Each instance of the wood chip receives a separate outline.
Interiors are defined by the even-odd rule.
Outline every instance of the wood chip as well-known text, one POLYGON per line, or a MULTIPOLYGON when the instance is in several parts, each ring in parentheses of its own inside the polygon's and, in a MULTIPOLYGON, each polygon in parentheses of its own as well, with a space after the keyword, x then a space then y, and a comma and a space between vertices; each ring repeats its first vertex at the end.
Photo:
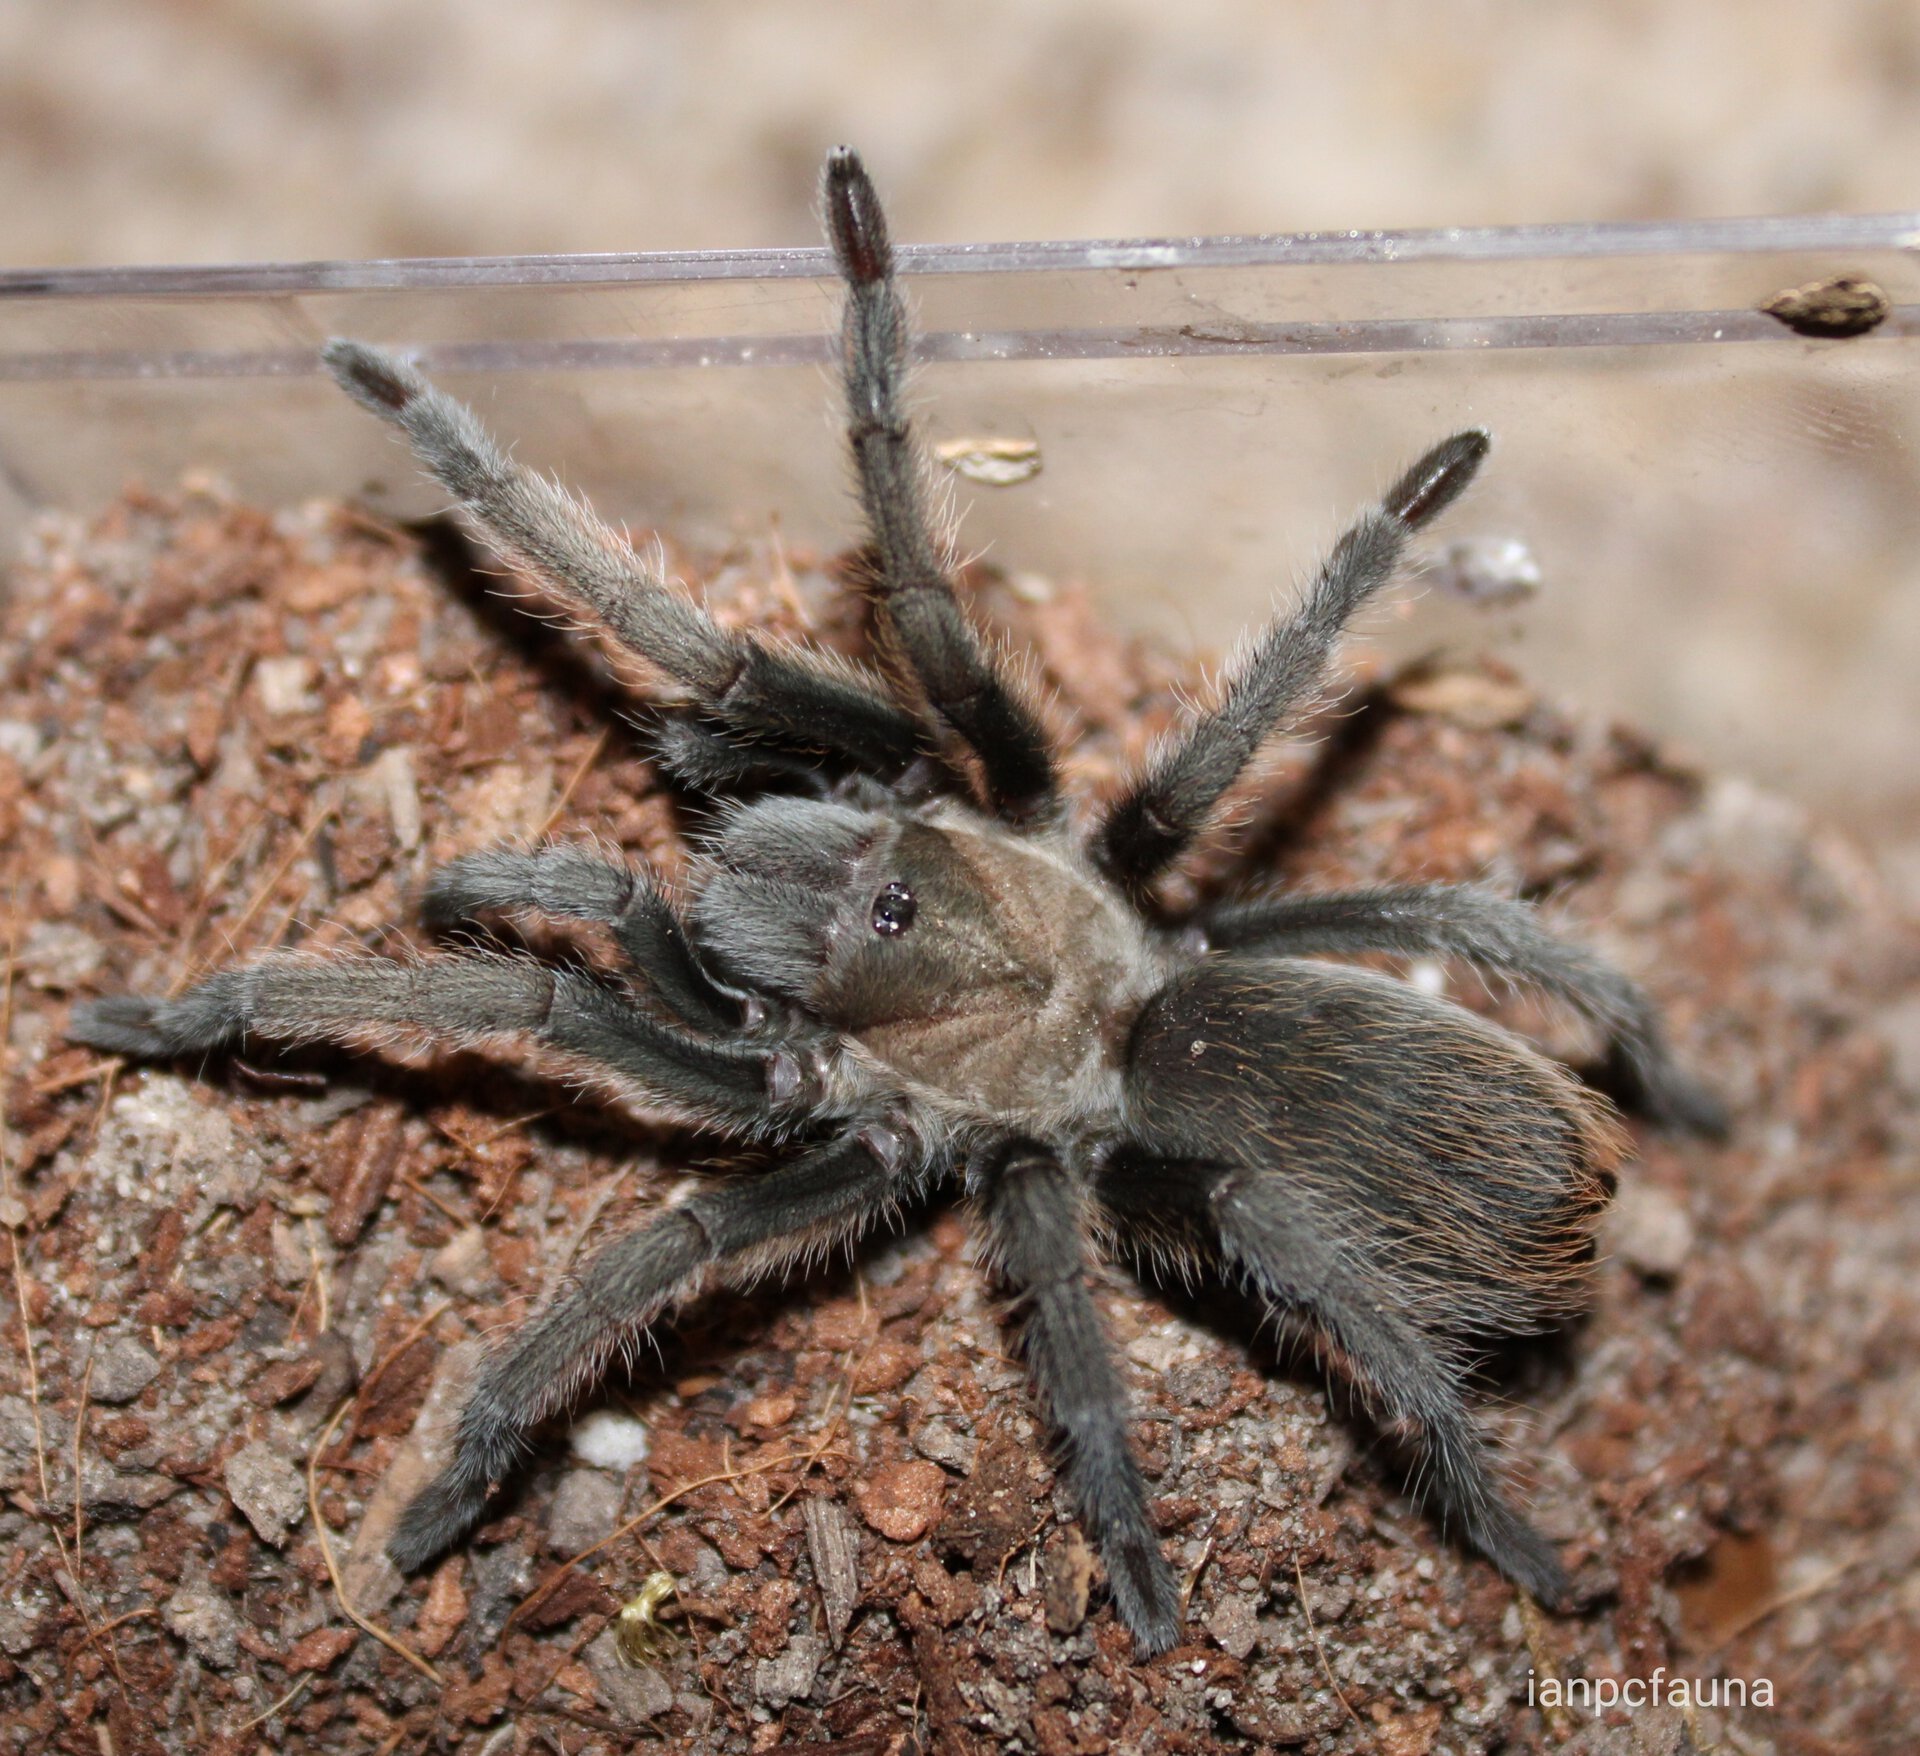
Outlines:
POLYGON ((809 1497, 801 1505, 809 1557, 820 1592, 829 1641, 837 1650, 847 1631, 859 1592, 858 1535, 841 1502, 823 1497, 809 1497))

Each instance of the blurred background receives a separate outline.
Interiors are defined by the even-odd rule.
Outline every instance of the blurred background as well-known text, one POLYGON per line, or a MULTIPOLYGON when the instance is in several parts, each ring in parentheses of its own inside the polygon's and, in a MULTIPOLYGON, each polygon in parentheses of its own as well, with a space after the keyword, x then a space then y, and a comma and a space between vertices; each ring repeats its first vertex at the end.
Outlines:
MULTIPOLYGON (((757 247, 816 243, 814 183, 824 147, 851 138, 874 166, 902 239, 932 241, 1164 236, 1920 209, 1920 7, 1911 0, 1600 0, 1576 8, 1466 0, 1452 5, 1052 0, 711 6, 616 0, 7 0, 0 4, 0 267, 757 247)), ((1008 434, 1037 441, 1046 467, 1017 488, 959 485, 968 541, 1008 568, 1067 575, 1117 508, 1152 495, 1166 535, 1081 571, 1119 617, 1177 645, 1218 644, 1306 568, 1349 513, 1433 436, 1472 418, 1497 427, 1496 467, 1447 533, 1491 548, 1520 542, 1539 588, 1476 607, 1442 578, 1385 632, 1398 643, 1486 646, 1553 690, 1641 723, 1722 769, 1747 773, 1874 837, 1890 869, 1920 888, 1920 490, 1913 348, 1894 326, 1867 340, 1410 361, 1376 355, 1026 368, 974 394, 988 368, 932 368, 921 383, 935 437, 1008 434), (1226 458, 1270 472, 1270 498, 1207 468, 1226 458)), ((778 394, 800 423, 743 438, 725 397, 676 388, 676 454, 710 405, 706 451, 742 528, 828 533, 843 520, 823 375, 811 368, 778 394), (820 453, 820 469, 727 473, 761 441, 820 453)), ((614 385, 521 387, 492 414, 529 456, 605 493, 584 436, 572 456, 554 433, 606 434, 645 421, 652 390, 631 373, 614 385)), ((49 421, 80 446, 109 407, 78 397, 49 421)), ((1736 310, 1779 290, 1761 266, 1724 284, 1736 310)), ((964 322, 964 284, 921 294, 947 324, 964 322)), ((1500 305, 1498 269, 1480 266, 1481 286, 1432 294, 1500 305)), ((693 503, 661 464, 660 517, 693 503)), ((1595 310, 1633 298, 1631 277, 1591 294, 1595 310)), ((645 461, 623 513, 647 517, 645 461)), ((314 480, 310 492, 354 492, 361 482, 314 480)))

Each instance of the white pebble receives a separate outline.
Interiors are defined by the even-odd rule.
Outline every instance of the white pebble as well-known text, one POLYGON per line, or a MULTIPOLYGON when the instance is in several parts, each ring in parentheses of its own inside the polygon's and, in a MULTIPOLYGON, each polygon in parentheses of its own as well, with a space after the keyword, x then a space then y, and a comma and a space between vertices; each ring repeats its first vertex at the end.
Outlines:
POLYGON ((571 1450, 586 1462, 606 1469, 626 1469, 645 1460, 648 1454, 647 1432, 641 1422, 626 1414, 607 1409, 590 1411, 574 1425, 569 1435, 571 1450))

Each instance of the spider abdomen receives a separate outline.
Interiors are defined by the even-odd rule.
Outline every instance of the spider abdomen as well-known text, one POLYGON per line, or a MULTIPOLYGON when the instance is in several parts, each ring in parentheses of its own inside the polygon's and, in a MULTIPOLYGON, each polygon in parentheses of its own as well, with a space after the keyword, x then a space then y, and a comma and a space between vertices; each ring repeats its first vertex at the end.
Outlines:
POLYGON ((1459 1332, 1521 1334, 1563 1315, 1577 1301, 1594 1225, 1626 1143, 1609 1105, 1537 1051, 1484 1019, 1381 974, 1300 960, 1239 957, 1205 961, 1172 983, 1146 1007, 1135 1032, 1128 1092, 1138 1140, 1154 1152, 1282 1178, 1328 1248, 1365 1264, 1381 1292, 1424 1327, 1459 1332))

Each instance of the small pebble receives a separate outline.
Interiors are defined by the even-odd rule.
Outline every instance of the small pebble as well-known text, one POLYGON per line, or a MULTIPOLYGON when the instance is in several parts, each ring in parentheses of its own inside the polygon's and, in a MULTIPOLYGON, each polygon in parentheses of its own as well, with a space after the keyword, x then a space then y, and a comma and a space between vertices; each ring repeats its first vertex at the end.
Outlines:
POLYGON ((797 1399, 793 1393, 785 1391, 766 1396, 754 1398, 745 1405, 741 1412, 742 1420, 749 1426, 762 1429, 778 1429, 791 1421, 798 1407, 797 1399))
POLYGON ((449 1291, 468 1297, 477 1297, 493 1289, 497 1279, 489 1252, 485 1229, 475 1224, 456 1232, 429 1260, 428 1273, 449 1291))
POLYGON ((636 1724, 653 1718, 674 1706, 672 1682, 657 1667, 632 1667, 621 1655, 614 1629, 609 1628, 588 1645, 583 1655, 593 1677, 600 1701, 622 1721, 636 1724))
POLYGON ((38 727, 29 721, 18 719, 0 720, 0 756, 6 756, 24 767, 37 759, 45 741, 38 727))
POLYGON ((286 1543, 289 1533, 306 1512, 306 1489, 298 1469, 263 1441, 254 1441, 229 1457, 224 1474, 229 1496, 263 1541, 278 1549, 286 1543))
POLYGON ((1207 1620, 1208 1631, 1227 1654, 1237 1661, 1244 1661, 1252 1652, 1259 1639, 1258 1620, 1254 1606, 1250 1599, 1238 1593, 1225 1594, 1207 1620))
POLYGON ((972 1433, 963 1433, 946 1420, 934 1416, 923 1422, 913 1433, 914 1447, 925 1457, 963 1475, 971 1473, 977 1453, 977 1441, 972 1433))
POLYGON ((184 1642, 203 1663, 221 1673, 234 1668, 238 1657, 239 1621, 228 1599, 203 1581, 175 1592, 163 1606, 161 1618, 166 1629, 184 1642))
POLYGON ((1628 1181, 1620 1188, 1605 1221, 1602 1249, 1621 1258, 1642 1275, 1671 1278, 1681 1273, 1693 1249, 1694 1227, 1682 1202, 1670 1192, 1647 1184, 1628 1181))
POLYGON ((597 1469, 568 1470, 555 1492, 548 1515, 547 1543, 552 1552, 569 1555, 581 1553, 608 1537, 617 1523, 622 1495, 621 1478, 597 1469))
POLYGON ((149 1350, 131 1337, 121 1337, 106 1344, 95 1356, 89 1386, 90 1397, 96 1403, 117 1405, 132 1402, 161 1372, 161 1363, 149 1350))
POLYGON ((624 1470, 644 1461, 648 1454, 648 1436, 643 1424, 631 1416, 608 1409, 598 1409, 590 1412, 577 1421, 569 1434, 569 1446, 578 1457, 603 1469, 624 1470))
POLYGON ((784 1652, 774 1658, 759 1662, 755 1668, 755 1695, 758 1701, 775 1711, 810 1694, 824 1655, 824 1644, 816 1635, 802 1634, 795 1636, 784 1652))
POLYGON ((911 1459, 884 1466, 856 1491, 861 1513, 869 1526, 893 1542, 916 1541, 934 1525, 943 1510, 947 1476, 937 1465, 920 1459, 911 1459))
POLYGON ((360 1636, 356 1628, 332 1626, 316 1629, 300 1639, 286 1656, 285 1665, 290 1672, 325 1671, 355 1645, 360 1636))
POLYGON ((36 987, 62 993, 83 989, 99 970, 105 958, 105 949, 95 937, 72 923, 47 921, 34 923, 26 929, 15 958, 17 970, 36 987))
POLYGON ((312 710, 317 704, 311 693, 313 666, 310 660, 300 655, 260 659, 253 669, 253 683, 262 707, 268 714, 277 717, 288 716, 312 710))

